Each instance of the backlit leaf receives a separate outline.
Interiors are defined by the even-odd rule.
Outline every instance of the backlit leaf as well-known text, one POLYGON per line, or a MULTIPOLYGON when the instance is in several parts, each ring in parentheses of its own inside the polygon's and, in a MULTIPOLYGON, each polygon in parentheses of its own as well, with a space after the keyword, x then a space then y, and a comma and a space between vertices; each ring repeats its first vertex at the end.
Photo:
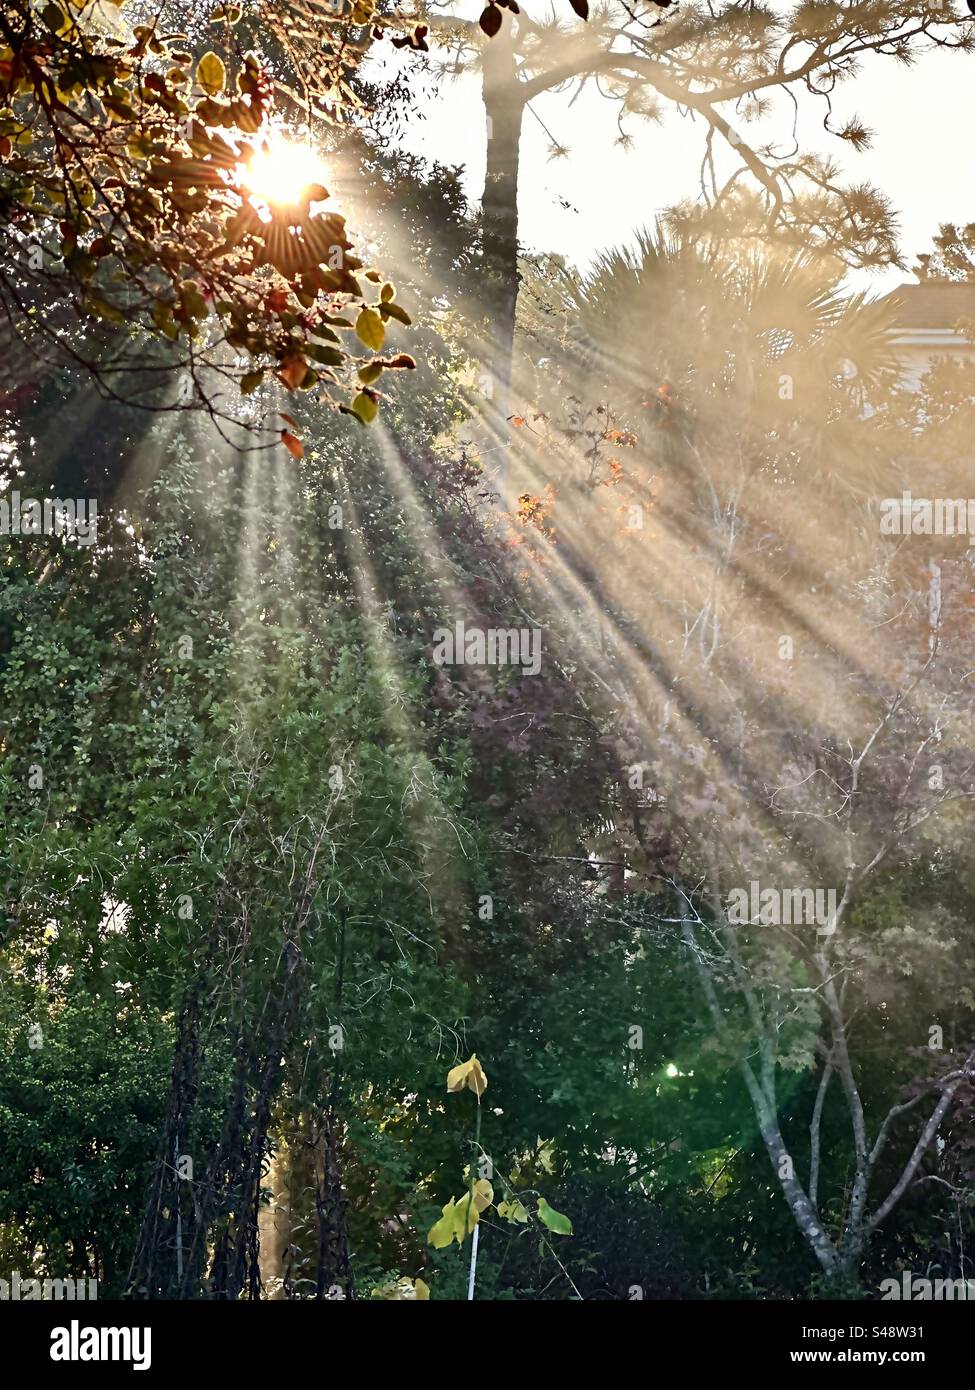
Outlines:
POLYGON ((304 456, 304 449, 301 440, 296 436, 287 430, 281 430, 281 441, 296 460, 301 460, 304 456))
POLYGON ((360 392, 353 400, 351 408, 354 414, 365 424, 371 423, 376 417, 378 413, 378 404, 375 398, 367 392, 360 392))
POLYGON ((299 388, 304 381, 308 368, 307 360, 299 355, 284 360, 277 375, 288 388, 294 390, 299 388))
POLYGON ((356 320, 355 329, 357 335, 364 344, 373 351, 379 351, 385 339, 385 329, 382 318, 376 311, 368 307, 363 307, 356 320))
POLYGON ((226 70, 223 61, 216 53, 209 51, 199 61, 196 72, 197 81, 207 95, 211 97, 216 96, 224 90, 226 78, 226 70))

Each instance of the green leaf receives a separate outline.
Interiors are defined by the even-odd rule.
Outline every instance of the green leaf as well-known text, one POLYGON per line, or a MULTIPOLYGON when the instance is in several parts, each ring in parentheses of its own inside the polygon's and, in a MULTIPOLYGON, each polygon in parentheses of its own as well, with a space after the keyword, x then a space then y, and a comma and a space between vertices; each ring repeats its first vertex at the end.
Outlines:
POLYGON ((326 366, 340 366, 346 359, 345 355, 340 349, 317 344, 305 344, 304 351, 307 357, 326 366))
POLYGON ((408 326, 412 323, 410 316, 398 304, 387 302, 382 304, 379 311, 384 319, 391 317, 408 326))
POLYGON ((194 319, 202 319, 207 317, 208 312, 206 302, 195 282, 187 280, 182 282, 179 287, 181 304, 187 315, 194 319))
POLYGON ((537 1213, 539 1218, 547 1228, 557 1235, 572 1235, 572 1222, 564 1215, 553 1209, 544 1198, 539 1197, 537 1205, 537 1213))
POLYGON ((258 389, 262 383, 265 375, 264 369, 259 369, 254 371, 249 372, 242 377, 240 385, 241 392, 246 395, 252 393, 258 389))
POLYGON ((90 312, 99 317, 117 324, 122 324, 126 322, 125 315, 118 307, 107 302, 99 296, 91 296, 86 303, 90 312))

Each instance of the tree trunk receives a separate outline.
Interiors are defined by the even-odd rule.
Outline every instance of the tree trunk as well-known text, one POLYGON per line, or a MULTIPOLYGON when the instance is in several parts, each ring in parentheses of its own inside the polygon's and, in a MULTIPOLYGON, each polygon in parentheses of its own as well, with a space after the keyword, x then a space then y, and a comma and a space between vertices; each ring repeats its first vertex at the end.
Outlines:
MULTIPOLYGON (((491 395, 501 423, 513 413, 510 402, 513 343, 519 282, 518 259, 518 190, 519 152, 524 103, 516 63, 511 18, 506 17, 503 29, 486 46, 483 60, 482 93, 487 121, 486 173, 482 202, 482 235, 486 306, 490 317, 489 351, 492 359, 485 364, 492 381, 491 395)), ((507 445, 505 437, 498 472, 499 489, 504 497, 507 445)))

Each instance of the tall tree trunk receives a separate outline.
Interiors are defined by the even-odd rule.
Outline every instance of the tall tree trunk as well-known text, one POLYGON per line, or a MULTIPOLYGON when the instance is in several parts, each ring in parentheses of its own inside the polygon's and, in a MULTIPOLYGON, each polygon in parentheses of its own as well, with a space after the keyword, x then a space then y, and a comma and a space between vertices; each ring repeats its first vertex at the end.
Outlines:
POLYGON ((319 1144, 321 1155, 321 1176, 316 1178, 315 1202, 318 1218, 319 1240, 317 1276, 317 1292, 319 1298, 331 1296, 332 1291, 340 1292, 345 1299, 356 1298, 348 1244, 347 1223, 348 1201, 343 1187, 340 1158, 339 1124, 334 1111, 330 1107, 324 1114, 319 1144))
MULTIPOLYGON (((493 400, 502 422, 511 415, 510 392, 514 333, 519 282, 518 259, 518 190, 519 152, 524 102, 517 72, 512 18, 506 15, 503 29, 485 47, 482 74, 482 94, 487 120, 486 174, 482 202, 482 228, 486 299, 491 322, 489 346, 492 360, 486 365, 491 375, 493 400)), ((504 496, 507 443, 500 449, 499 489, 504 496)))

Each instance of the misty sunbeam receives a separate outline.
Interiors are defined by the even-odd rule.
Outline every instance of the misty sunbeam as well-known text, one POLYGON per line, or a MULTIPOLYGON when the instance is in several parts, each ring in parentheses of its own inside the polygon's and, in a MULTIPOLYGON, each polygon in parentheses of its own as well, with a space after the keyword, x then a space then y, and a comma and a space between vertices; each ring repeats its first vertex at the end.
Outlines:
MULTIPOLYGON (((676 1373, 781 1375, 791 1363, 919 1364, 952 1383, 963 1303, 975 1297, 975 877, 971 854, 975 789, 975 220, 961 175, 975 33, 969 4, 624 0, 445 0, 404 10, 367 0, 4 2, 0 25, 0 1038, 0 1302, 33 1305, 9 1319, 7 1342, 27 1366, 112 1362, 179 1381, 317 1374, 359 1315, 388 1330, 386 1302, 476 1303, 471 1329, 431 1311, 420 1362, 510 1376, 521 1349, 490 1326, 489 1303, 577 1303, 580 1330, 608 1303, 667 1305, 653 1332, 676 1373), (258 1303, 302 1304, 270 1336, 258 1303)), ((535 1336, 553 1382, 573 1338, 535 1336)), ((424 1324, 397 1324, 395 1374, 424 1324)))

